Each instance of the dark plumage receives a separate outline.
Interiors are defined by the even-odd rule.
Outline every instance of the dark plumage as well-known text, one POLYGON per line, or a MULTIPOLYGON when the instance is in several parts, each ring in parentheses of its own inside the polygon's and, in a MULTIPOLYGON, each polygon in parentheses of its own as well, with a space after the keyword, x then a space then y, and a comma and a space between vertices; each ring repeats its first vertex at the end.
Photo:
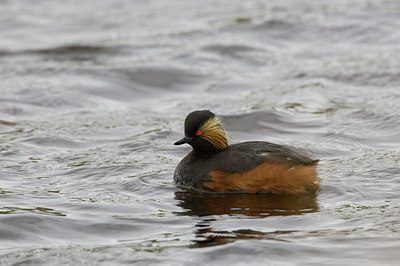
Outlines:
POLYGON ((178 165, 174 174, 174 180, 178 186, 203 190, 219 192, 247 192, 251 193, 262 192, 269 192, 283 194, 304 192, 317 189, 319 185, 315 167, 319 160, 313 160, 285 146, 266 142, 254 141, 228 145, 228 139, 219 119, 211 111, 204 110, 191 112, 185 120, 185 137, 174 144, 179 145, 187 142, 194 148, 178 165))

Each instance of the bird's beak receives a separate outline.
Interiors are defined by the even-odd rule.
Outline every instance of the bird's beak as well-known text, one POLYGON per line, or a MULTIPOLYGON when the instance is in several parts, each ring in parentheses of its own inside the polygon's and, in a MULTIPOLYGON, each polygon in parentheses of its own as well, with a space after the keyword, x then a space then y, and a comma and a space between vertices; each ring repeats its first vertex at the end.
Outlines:
POLYGON ((179 145, 183 144, 188 143, 194 138, 191 137, 185 137, 181 139, 174 143, 174 145, 179 145))

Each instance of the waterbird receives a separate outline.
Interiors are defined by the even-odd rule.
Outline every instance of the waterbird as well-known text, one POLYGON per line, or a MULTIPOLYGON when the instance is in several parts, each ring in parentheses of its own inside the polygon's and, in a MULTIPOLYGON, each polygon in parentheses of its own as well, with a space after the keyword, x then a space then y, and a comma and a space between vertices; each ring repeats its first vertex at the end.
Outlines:
POLYGON ((208 110, 197 110, 188 114, 184 123, 184 137, 173 144, 178 145, 188 143, 193 149, 187 156, 183 158, 177 166, 174 173, 174 181, 178 187, 207 192, 230 193, 236 192, 249 193, 263 193, 286 194, 303 193, 315 191, 319 188, 319 181, 316 168, 319 160, 312 159, 287 146, 263 141, 251 141, 228 145, 229 139, 223 127, 221 118, 208 110))

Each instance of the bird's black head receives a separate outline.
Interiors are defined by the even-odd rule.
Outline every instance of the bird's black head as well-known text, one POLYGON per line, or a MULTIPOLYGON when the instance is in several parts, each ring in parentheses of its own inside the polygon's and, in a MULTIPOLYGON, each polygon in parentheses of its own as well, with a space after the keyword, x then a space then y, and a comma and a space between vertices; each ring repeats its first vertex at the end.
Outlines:
POLYGON ((208 151, 215 151, 222 150, 226 148, 228 144, 228 138, 225 131, 222 127, 220 118, 210 111, 206 110, 192 111, 185 119, 185 137, 182 139, 174 143, 176 145, 187 143, 191 145, 195 150, 208 151))

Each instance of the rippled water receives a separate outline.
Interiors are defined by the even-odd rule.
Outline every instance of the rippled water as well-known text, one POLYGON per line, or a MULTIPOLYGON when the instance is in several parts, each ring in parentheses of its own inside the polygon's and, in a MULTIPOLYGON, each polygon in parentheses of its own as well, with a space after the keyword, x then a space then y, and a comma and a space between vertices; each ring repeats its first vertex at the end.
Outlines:
POLYGON ((0 2, 0 200, 0 265, 115 265, 136 263, 140 265, 244 264, 304 264, 397 265, 400 260, 400 107, 400 5, 398 1, 359 0, 319 1, 154 1, 20 1, 0 2), (322 188, 314 195, 215 195, 193 194, 176 188, 171 179, 175 166, 191 148, 171 145, 183 135, 183 121, 187 113, 196 109, 209 109, 221 115, 232 141, 262 140, 295 146, 320 159, 318 170, 322 188))

